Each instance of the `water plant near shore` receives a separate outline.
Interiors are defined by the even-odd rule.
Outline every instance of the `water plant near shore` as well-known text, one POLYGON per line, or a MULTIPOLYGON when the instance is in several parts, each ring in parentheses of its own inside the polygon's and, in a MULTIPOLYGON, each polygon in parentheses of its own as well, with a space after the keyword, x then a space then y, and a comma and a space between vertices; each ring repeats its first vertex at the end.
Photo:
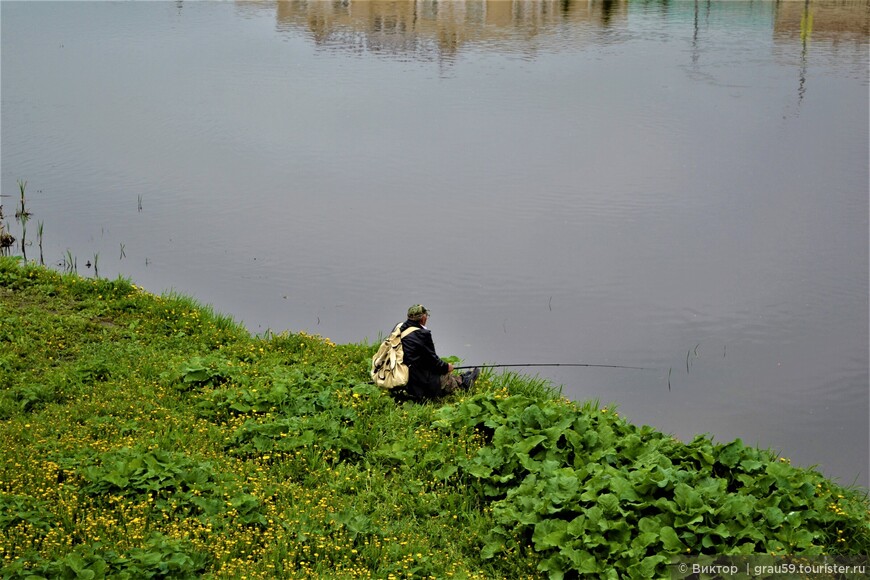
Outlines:
POLYGON ((26 207, 25 190, 26 192, 27 181, 18 180, 17 182, 19 189, 19 205, 14 216, 21 222, 25 222, 31 217, 31 212, 26 207))
POLYGON ((516 374, 484 373, 473 391, 430 405, 398 404, 367 382, 372 344, 341 345, 303 332, 252 336, 232 319, 181 295, 153 296, 126 280, 87 279, 0 257, 0 495, 1 577, 91 577, 342 578, 663 577, 676 556, 752 553, 865 554, 870 550, 870 511, 865 490, 843 488, 812 470, 796 468, 783 459, 741 443, 715 444, 705 436, 685 444, 652 428, 633 426, 609 407, 565 401, 546 382, 516 374))
POLYGON ((3 222, 4 216, 2 203, 0 203, 0 254, 5 254, 8 248, 14 244, 15 238, 6 231, 6 226, 3 222))
MULTIPOLYGON (((11 234, 7 232, 4 224, 0 221, 0 253, 4 253, 14 244, 15 238, 11 234)), ((0 219, 2 219, 2 206, 0 206, 0 219)))

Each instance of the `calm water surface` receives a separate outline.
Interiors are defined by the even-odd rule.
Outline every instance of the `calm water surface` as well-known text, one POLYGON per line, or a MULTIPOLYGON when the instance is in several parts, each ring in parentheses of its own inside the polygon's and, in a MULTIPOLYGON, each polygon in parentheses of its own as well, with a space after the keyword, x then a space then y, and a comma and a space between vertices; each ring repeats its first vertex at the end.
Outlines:
MULTIPOLYGON (((658 371, 534 368, 574 399, 616 403, 626 417, 687 439, 698 433, 765 446, 849 484, 868 485, 868 26, 869 2, 539 1, 351 2, 154 3, 0 2, 2 21, 2 194, 17 195, 16 179, 27 180, 30 206, 44 226, 44 260, 57 264, 69 251, 81 265, 97 256, 101 277, 123 274, 156 293, 174 288, 242 321, 254 331, 306 330, 343 342, 377 339, 416 301, 428 305, 438 351, 476 363, 574 362, 655 367, 658 371)), ((3 197, 14 234, 13 199, 3 197)))

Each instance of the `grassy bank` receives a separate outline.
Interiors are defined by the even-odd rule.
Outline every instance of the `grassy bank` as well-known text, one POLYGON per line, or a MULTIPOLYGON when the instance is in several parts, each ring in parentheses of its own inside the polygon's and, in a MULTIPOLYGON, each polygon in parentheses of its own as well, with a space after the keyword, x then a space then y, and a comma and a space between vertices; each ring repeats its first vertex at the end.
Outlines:
POLYGON ((567 575, 625 577, 669 577, 672 558, 688 554, 870 554, 870 517, 866 492, 841 488, 814 471, 794 468, 786 460, 736 442, 720 446, 701 436, 686 444, 652 429, 629 424, 610 409, 560 400, 544 383, 514 374, 484 375, 473 391, 433 405, 398 404, 367 382, 372 345, 342 345, 300 332, 254 337, 237 323, 183 296, 154 296, 127 282, 86 279, 0 257, 0 550, 4 577, 143 577, 506 578, 567 575))

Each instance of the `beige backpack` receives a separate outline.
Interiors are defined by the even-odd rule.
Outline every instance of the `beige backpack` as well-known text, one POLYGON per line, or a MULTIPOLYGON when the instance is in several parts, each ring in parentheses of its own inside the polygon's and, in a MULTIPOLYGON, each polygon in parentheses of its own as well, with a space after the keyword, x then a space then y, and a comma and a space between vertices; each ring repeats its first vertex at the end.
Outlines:
POLYGON ((371 376, 374 383, 380 387, 388 390, 406 385, 409 378, 409 367, 403 363, 403 351, 401 339, 416 331, 419 327, 410 327, 401 333, 401 323, 399 323, 391 334, 385 339, 372 359, 371 376))

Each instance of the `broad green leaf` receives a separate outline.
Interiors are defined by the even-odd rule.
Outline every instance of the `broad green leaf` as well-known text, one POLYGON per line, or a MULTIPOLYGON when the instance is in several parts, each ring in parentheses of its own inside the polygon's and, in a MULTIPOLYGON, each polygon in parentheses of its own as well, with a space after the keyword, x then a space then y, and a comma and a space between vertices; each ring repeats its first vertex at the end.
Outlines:
POLYGON ((589 427, 589 422, 583 415, 579 415, 574 418, 571 430, 579 434, 585 432, 589 427))
POLYGON ((538 435, 525 438, 514 445, 514 448, 517 453, 528 455, 537 445, 547 440, 547 437, 543 435, 538 435))
POLYGON ((649 504, 661 512, 665 514, 672 514, 678 511, 677 506, 675 502, 671 501, 664 497, 662 497, 649 504))
POLYGON ((364 515, 360 514, 356 514, 345 522, 345 524, 352 537, 356 538, 359 534, 367 534, 371 532, 373 528, 371 519, 364 515))
POLYGON ((740 439, 736 439, 736 440, 724 446, 719 450, 718 459, 719 462, 724 465, 732 468, 736 466, 742 457, 744 447, 740 439))
POLYGON ((627 502, 634 502, 640 499, 631 482, 627 479, 616 474, 611 480, 609 486, 613 493, 618 497, 620 501, 627 502))
POLYGON ((108 473, 103 479, 121 489, 123 489, 127 487, 129 483, 129 479, 121 474, 116 472, 108 473))
POLYGON ((725 494, 727 487, 727 482, 724 478, 706 477, 693 485, 694 490, 698 492, 702 498, 713 498, 718 500, 721 496, 725 494))
POLYGON ((754 507, 756 501, 754 497, 742 495, 732 495, 727 497, 719 511, 719 516, 727 520, 735 519, 741 522, 752 514, 754 507))
POLYGON ((673 481, 673 468, 667 468, 667 469, 657 466, 649 475, 649 480, 653 482, 659 488, 663 489, 669 487, 673 481))
POLYGON ((585 550, 569 547, 565 547, 560 550, 561 554, 568 558, 572 566, 573 570, 581 574, 594 574, 602 571, 601 565, 598 559, 592 554, 585 550))
POLYGON ((79 576, 85 571, 86 565, 85 561, 80 554, 73 552, 67 556, 64 560, 67 566, 79 576))
POLYGON ((569 502, 574 498, 579 486, 578 480, 570 470, 562 470, 559 474, 546 480, 544 491, 546 497, 554 504, 565 504, 569 502))
POLYGON ((689 513, 676 514, 674 518, 674 525, 683 528, 695 529, 697 525, 703 523, 704 519, 704 515, 702 513, 692 512, 687 512, 689 513))
POLYGON ((607 524, 607 536, 611 544, 612 550, 614 553, 623 549, 627 546, 634 531, 632 526, 631 528, 624 518, 618 517, 606 520, 607 524))
POLYGON ((699 494, 689 486, 683 483, 680 483, 675 486, 674 495, 676 504, 685 511, 690 512, 700 508, 705 505, 699 494))
POLYGON ((199 368, 192 368, 188 369, 184 372, 183 383, 197 383, 206 381, 211 378, 211 374, 209 370, 200 366, 199 368))
POLYGON ((537 569, 543 572, 548 572, 548 575, 551 580, 562 580, 565 574, 570 568, 570 563, 567 558, 559 553, 556 553, 549 557, 544 559, 538 564, 537 569))
POLYGON ((532 428, 537 429, 547 424, 546 423, 543 412, 538 404, 533 404, 528 406, 521 414, 519 420, 521 425, 527 428, 532 428))
POLYGON ((599 437, 597 431, 590 429, 585 432, 582 439, 584 447, 588 450, 598 447, 599 437))
POLYGON ((480 554, 483 559, 489 559, 493 558, 498 554, 503 551, 503 544, 497 541, 495 542, 489 542, 485 544, 481 550, 480 554))
POLYGON ((568 526, 566 530, 569 536, 576 538, 581 538, 584 533, 586 529, 586 517, 583 515, 579 515, 569 522, 568 526))
POLYGON ((149 567, 153 567, 160 563, 162 559, 162 553, 156 552, 146 552, 140 556, 141 563, 149 567))
POLYGON ((726 539, 730 538, 732 534, 724 523, 719 523, 715 529, 712 532, 721 538, 726 539))
POLYGON ((808 548, 813 545, 815 535, 810 531, 806 529, 802 529, 800 530, 794 530, 789 534, 788 539, 789 543, 794 545, 794 550, 803 550, 808 548))
POLYGON ((741 468, 748 472, 754 472, 759 470, 764 466, 761 462, 755 459, 743 459, 740 463, 741 468))
POLYGON ((681 541, 673 528, 668 526, 662 528, 660 531, 660 537, 665 550, 669 553, 680 553, 685 552, 686 548, 685 544, 681 541))
POLYGON ((606 537, 602 533, 596 532, 587 532, 586 536, 582 540, 584 546, 588 548, 594 548, 598 546, 609 546, 609 543, 606 537))
POLYGON ((643 532, 634 538, 631 543, 631 547, 645 551, 646 548, 658 542, 659 536, 657 532, 643 532))
POLYGON ((641 532, 648 533, 655 533, 657 534, 662 527, 662 525, 660 521, 651 517, 642 517, 638 522, 638 528, 641 532))
POLYGON ((764 536, 755 526, 751 525, 742 528, 739 532, 735 534, 736 540, 746 540, 748 539, 754 541, 764 541, 764 536))
POLYGON ((664 574, 657 572, 659 566, 671 561, 669 557, 662 555, 655 555, 646 557, 638 563, 633 565, 628 568, 628 576, 631 578, 644 578, 665 577, 670 577, 666 571, 664 574))
POLYGON ((491 447, 485 447, 480 449, 474 459, 474 461, 484 465, 486 465, 495 469, 501 466, 505 463, 505 458, 501 450, 491 447))
POLYGON ((791 487, 791 479, 795 474, 795 469, 788 464, 776 462, 770 462, 766 468, 766 472, 775 479, 776 483, 779 487, 791 487))
POLYGON ((598 527, 603 517, 603 512, 601 508, 597 506, 594 506, 585 510, 585 515, 588 521, 591 526, 598 527))
POLYGON ((535 525, 532 539, 536 550, 542 551, 548 548, 559 547, 563 545, 568 538, 568 522, 560 519, 549 519, 542 521, 535 525))
POLYGON ((607 516, 614 516, 618 514, 620 510, 619 500, 615 495, 607 493, 598 497, 598 504, 607 516))
POLYGON ((450 463, 444 465, 440 468, 433 472, 433 475, 439 479, 443 480, 447 479, 453 475, 458 471, 457 465, 450 463))
POLYGON ((616 437, 612 429, 609 425, 605 425, 600 427, 598 432, 599 434, 599 445, 603 448, 608 448, 612 447, 616 437))
POLYGON ((763 514, 768 523, 772 528, 776 528, 780 526, 784 520, 785 516, 781 510, 777 507, 767 507, 763 512, 763 514))
POLYGON ((573 417, 568 416, 562 418, 552 425, 544 429, 543 433, 550 442, 554 444, 565 434, 566 434, 573 422, 573 417))

